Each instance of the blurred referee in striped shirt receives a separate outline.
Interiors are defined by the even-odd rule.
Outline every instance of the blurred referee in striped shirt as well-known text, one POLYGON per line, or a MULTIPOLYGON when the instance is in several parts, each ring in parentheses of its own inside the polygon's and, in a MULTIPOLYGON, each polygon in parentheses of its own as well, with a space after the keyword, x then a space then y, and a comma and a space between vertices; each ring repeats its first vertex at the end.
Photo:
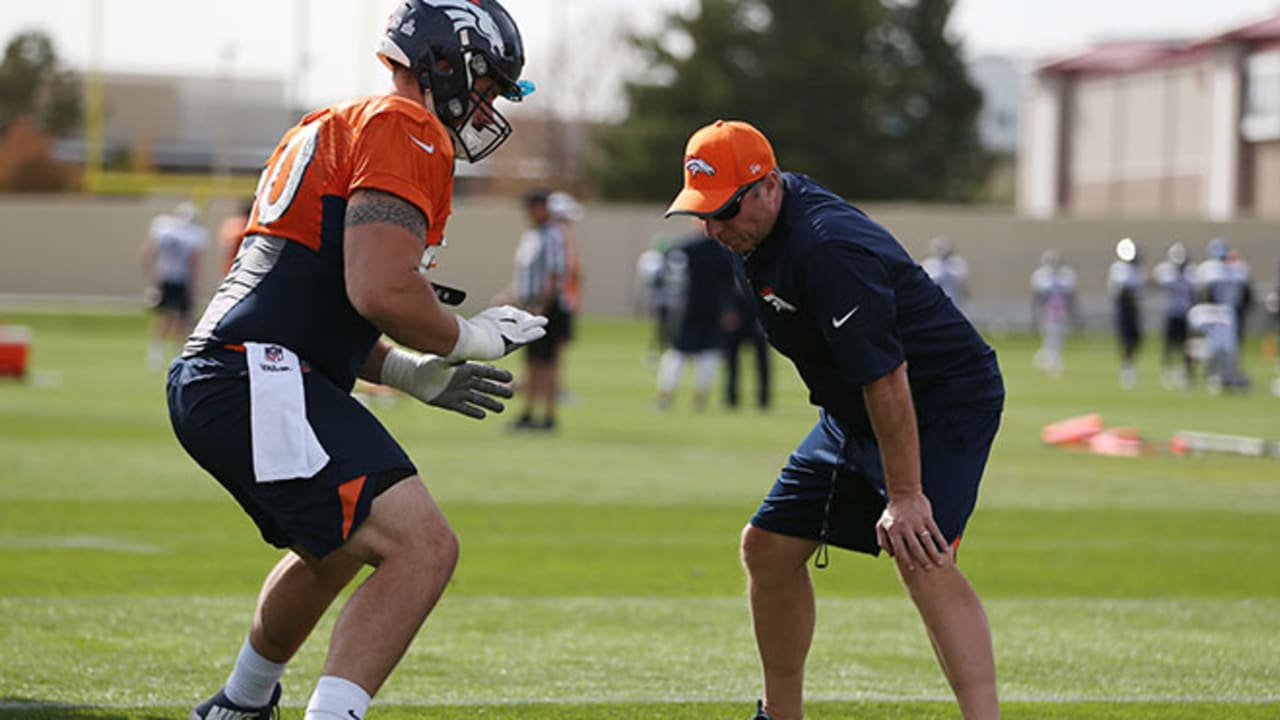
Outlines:
POLYGON ((525 407, 514 427, 523 430, 553 430, 556 425, 556 407, 559 390, 559 351, 567 326, 567 315, 563 304, 562 293, 567 264, 566 245, 560 226, 554 222, 548 207, 549 190, 538 188, 525 193, 524 201, 529 227, 522 236, 516 251, 514 283, 516 302, 520 307, 548 318, 547 335, 525 347, 526 374, 522 384, 525 407), (540 407, 541 417, 535 417, 540 407))

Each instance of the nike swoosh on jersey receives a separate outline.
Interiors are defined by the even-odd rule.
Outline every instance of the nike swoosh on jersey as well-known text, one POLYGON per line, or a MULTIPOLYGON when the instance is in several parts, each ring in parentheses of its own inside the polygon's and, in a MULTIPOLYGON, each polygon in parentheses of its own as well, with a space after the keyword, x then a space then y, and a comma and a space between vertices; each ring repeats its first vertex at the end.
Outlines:
POLYGON ((844 325, 853 315, 857 313, 860 308, 860 305, 856 305, 846 314, 840 318, 832 318, 832 323, 833 327, 838 329, 844 325))
POLYGON ((434 154, 435 150, 435 145, 426 143, 412 135, 408 135, 411 141, 430 154, 434 154))

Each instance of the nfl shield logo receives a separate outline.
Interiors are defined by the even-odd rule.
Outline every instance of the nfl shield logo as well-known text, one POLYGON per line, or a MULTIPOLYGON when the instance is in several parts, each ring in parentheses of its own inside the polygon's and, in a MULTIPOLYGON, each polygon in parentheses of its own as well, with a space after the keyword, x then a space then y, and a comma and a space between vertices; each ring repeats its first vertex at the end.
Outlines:
POLYGON ((272 345, 264 348, 264 357, 268 362, 275 363, 280 363, 284 358, 284 352, 282 348, 278 346, 272 345))

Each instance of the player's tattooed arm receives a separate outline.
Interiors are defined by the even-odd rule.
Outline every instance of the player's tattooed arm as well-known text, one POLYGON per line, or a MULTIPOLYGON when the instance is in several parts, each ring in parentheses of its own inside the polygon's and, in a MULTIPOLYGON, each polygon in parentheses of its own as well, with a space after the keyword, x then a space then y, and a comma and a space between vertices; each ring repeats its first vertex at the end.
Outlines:
POLYGON ((377 190, 367 189, 354 192, 350 199, 345 217, 345 226, 347 230, 364 225, 387 223, 405 229, 416 237, 425 237, 428 223, 423 213, 414 205, 393 194, 377 190))

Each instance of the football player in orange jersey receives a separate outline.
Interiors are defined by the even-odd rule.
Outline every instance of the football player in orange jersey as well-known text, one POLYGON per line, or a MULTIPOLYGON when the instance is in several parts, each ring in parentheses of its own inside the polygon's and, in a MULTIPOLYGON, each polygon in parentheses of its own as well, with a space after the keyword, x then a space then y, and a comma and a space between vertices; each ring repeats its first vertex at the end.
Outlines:
POLYGON ((288 551, 265 580, 251 627, 225 687, 191 711, 191 720, 266 720, 277 710, 285 666, 344 587, 367 565, 375 568, 346 601, 333 631, 324 668, 307 705, 305 720, 360 720, 448 583, 457 562, 457 539, 405 452, 380 423, 349 393, 357 377, 395 387, 429 404, 477 418, 502 410, 510 373, 484 363, 543 336, 546 319, 509 306, 491 307, 468 319, 444 310, 421 268, 424 251, 440 243, 450 211, 455 155, 473 163, 495 150, 512 130, 493 104, 498 97, 519 101, 533 87, 519 78, 525 56, 517 24, 496 0, 405 0, 391 17, 378 51, 393 80, 391 93, 333 105, 309 114, 283 137, 262 175, 240 253, 169 374, 168 401, 174 431, 187 452, 228 490, 272 545, 288 551))

